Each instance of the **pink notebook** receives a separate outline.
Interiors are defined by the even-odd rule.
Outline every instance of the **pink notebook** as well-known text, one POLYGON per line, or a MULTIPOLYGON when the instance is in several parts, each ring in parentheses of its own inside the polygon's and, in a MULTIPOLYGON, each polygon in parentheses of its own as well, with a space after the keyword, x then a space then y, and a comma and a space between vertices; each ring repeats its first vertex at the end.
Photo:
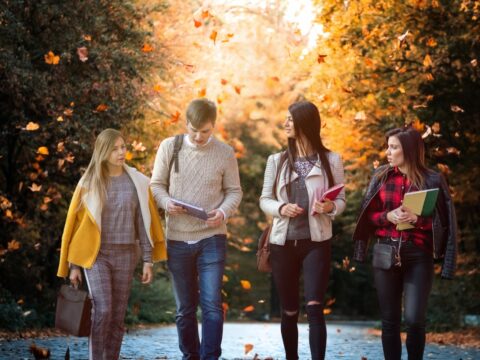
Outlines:
MULTIPOLYGON (((338 184, 323 192, 323 187, 321 187, 317 188, 315 192, 315 196, 318 201, 319 198, 321 202, 327 200, 327 199, 332 201, 335 200, 338 195, 344 187, 344 184, 338 184)), ((312 209, 311 215, 315 215, 317 213, 312 209)))

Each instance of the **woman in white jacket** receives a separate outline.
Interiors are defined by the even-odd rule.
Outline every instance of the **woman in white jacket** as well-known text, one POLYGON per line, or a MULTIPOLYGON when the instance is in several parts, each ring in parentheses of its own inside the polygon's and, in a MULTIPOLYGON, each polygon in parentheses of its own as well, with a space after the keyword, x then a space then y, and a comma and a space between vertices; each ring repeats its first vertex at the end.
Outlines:
POLYGON ((309 340, 312 359, 324 359, 326 343, 326 327, 323 312, 323 304, 330 272, 332 225, 333 218, 345 210, 345 194, 343 189, 333 201, 319 201, 316 194, 321 193, 333 186, 344 182, 344 171, 341 157, 324 146, 320 137, 321 122, 318 109, 312 102, 302 101, 290 105, 284 127, 288 140, 287 150, 269 156, 266 168, 260 206, 267 215, 273 216, 273 225, 269 240, 271 253, 270 258, 273 276, 280 300, 282 309, 281 332, 287 359, 298 359, 298 333, 297 326, 299 310, 299 285, 300 275, 303 268, 305 304, 309 325, 309 340))

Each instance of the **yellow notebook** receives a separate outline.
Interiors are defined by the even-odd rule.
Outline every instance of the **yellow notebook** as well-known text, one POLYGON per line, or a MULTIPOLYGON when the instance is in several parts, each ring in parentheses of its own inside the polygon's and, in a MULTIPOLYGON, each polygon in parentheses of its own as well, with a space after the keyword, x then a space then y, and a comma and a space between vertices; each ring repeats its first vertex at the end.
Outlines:
MULTIPOLYGON (((432 215, 435 208, 439 190, 438 188, 433 188, 435 189, 430 189, 406 193, 403 200, 402 205, 410 209, 414 213, 419 216, 428 216, 432 215)), ((405 230, 414 228, 414 226, 409 223, 401 223, 396 225, 397 230, 405 230)))

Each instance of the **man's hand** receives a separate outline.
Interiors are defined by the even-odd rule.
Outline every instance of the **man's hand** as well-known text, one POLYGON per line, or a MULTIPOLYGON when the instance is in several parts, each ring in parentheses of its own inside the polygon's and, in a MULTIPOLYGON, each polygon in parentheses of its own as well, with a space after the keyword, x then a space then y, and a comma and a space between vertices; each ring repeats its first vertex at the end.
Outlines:
POLYGON ((218 209, 217 209, 210 211, 208 214, 209 218, 206 221, 207 226, 212 227, 217 227, 221 225, 224 220, 224 216, 223 212, 218 209))
POLYGON ((331 200, 327 199, 327 200, 321 202, 321 201, 314 200, 314 205, 313 205, 315 212, 321 214, 326 213, 330 213, 334 210, 335 206, 333 202, 331 200))
POLYGON ((143 272, 141 282, 142 280, 142 284, 148 284, 152 282, 153 278, 153 268, 152 264, 146 263, 144 263, 143 268, 143 272))
POLYGON ((82 281, 82 277, 81 270, 77 268, 72 268, 70 271, 69 279, 72 285, 76 288, 80 285, 82 281))
POLYGON ((298 215, 302 214, 304 211, 304 209, 303 209, 296 204, 290 203, 288 203, 281 208, 280 213, 282 216, 291 217, 295 217, 298 215))
POLYGON ((172 201, 168 201, 167 206, 167 212, 172 215, 177 215, 187 213, 187 210, 181 206, 179 206, 175 205, 172 201))

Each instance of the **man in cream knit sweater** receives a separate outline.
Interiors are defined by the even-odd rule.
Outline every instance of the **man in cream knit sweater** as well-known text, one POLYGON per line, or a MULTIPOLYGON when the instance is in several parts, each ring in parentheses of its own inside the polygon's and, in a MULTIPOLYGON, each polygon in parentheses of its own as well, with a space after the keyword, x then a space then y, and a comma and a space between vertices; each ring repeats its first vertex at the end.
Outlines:
POLYGON ((163 140, 157 152, 151 182, 151 186, 157 205, 166 211, 166 227, 168 268, 171 273, 177 306, 176 319, 180 350, 183 354, 183 359, 218 359, 221 354, 221 344, 223 329, 223 314, 221 293, 226 251, 226 219, 236 211, 242 197, 237 161, 233 149, 213 136, 216 117, 216 108, 214 103, 206 99, 198 99, 191 102, 187 109, 187 133, 183 138, 183 143, 178 155, 178 173, 173 165, 169 175, 169 169, 174 150, 175 137, 163 140), (204 220, 188 215, 185 208, 174 205, 172 198, 205 209, 208 214, 208 219, 204 220), (196 314, 197 307, 200 302, 202 313, 202 339, 200 344, 196 314))

